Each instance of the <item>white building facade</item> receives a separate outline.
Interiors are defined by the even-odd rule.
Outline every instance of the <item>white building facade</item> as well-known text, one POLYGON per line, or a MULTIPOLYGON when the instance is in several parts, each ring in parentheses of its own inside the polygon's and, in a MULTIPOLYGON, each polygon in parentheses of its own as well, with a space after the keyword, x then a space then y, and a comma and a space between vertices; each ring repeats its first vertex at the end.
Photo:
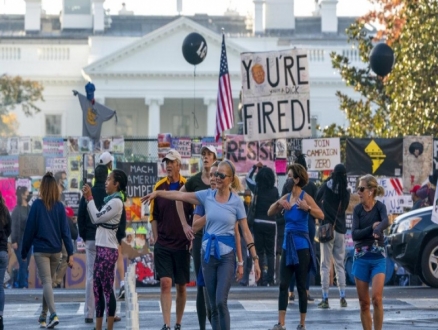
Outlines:
MULTIPOLYGON (((103 124, 102 136, 147 136, 154 137, 160 132, 169 132, 176 136, 214 136, 222 26, 225 30, 229 69, 235 106, 235 122, 239 122, 240 53, 297 48, 308 49, 311 89, 311 114, 322 127, 332 124, 347 125, 345 115, 339 109, 339 102, 335 94, 338 90, 355 97, 353 90, 345 86, 338 73, 333 70, 329 54, 333 51, 348 54, 352 62, 360 63, 357 51, 347 44, 345 30, 355 18, 336 17, 336 0, 319 0, 313 17, 294 17, 294 0, 254 0, 254 15, 251 23, 247 18, 229 13, 223 16, 194 15, 190 17, 176 16, 135 16, 124 8, 116 15, 107 17, 103 7, 105 0, 63 0, 63 12, 58 16, 45 16, 40 0, 24 0, 26 4, 26 15, 8 15, 0 17, 0 66, 2 73, 42 82, 44 86, 44 102, 37 102, 42 112, 27 118, 18 106, 15 111, 19 125, 17 134, 23 136, 43 136, 47 135, 78 136, 82 134, 82 114, 77 98, 73 96, 72 89, 84 93, 84 85, 90 80, 96 85, 96 100, 117 111, 118 123, 112 120, 103 124), (206 59, 195 67, 185 61, 181 51, 184 38, 191 32, 198 32, 207 40, 208 52, 206 59)), ((237 126, 231 131, 237 133, 237 126)))

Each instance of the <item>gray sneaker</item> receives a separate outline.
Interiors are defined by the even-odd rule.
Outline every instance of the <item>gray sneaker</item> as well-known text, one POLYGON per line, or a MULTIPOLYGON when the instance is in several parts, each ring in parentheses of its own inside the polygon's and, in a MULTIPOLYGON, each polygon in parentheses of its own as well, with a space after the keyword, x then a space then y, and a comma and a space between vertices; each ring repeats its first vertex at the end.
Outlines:
POLYGON ((343 308, 348 306, 346 299, 343 297, 340 299, 340 306, 343 307, 343 308))
POLYGON ((278 323, 274 325, 273 328, 269 329, 270 330, 286 330, 286 327, 281 325, 282 324, 278 323))
POLYGON ((328 298, 323 299, 325 298, 323 298, 321 302, 318 304, 318 308, 326 309, 330 308, 329 305, 328 298))
POLYGON ((298 325, 297 328, 297 330, 306 330, 306 326, 304 325, 298 325))

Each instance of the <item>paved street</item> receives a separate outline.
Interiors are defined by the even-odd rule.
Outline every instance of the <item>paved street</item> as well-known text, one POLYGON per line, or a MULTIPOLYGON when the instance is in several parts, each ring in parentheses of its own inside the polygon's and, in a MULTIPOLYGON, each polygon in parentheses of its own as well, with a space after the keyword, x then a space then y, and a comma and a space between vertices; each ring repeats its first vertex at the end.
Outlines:
MULTIPOLYGON (((384 303, 385 311, 384 329, 438 329, 438 290, 424 287, 385 287, 384 303)), ((278 287, 264 288, 251 288, 233 287, 230 296, 229 305, 231 317, 231 329, 269 329, 276 321, 278 287)), ((337 289, 333 288, 331 292, 330 310, 321 310, 317 308, 317 302, 309 305, 308 312, 307 329, 312 330, 318 330, 361 329, 359 314, 359 307, 354 287, 348 287, 347 292, 348 307, 341 309, 337 297, 337 289)), ((37 319, 41 309, 41 298, 42 290, 6 290, 5 323, 5 329, 11 330, 34 329, 38 328, 37 319)), ((93 329, 93 326, 84 324, 83 310, 84 290, 55 290, 55 299, 60 323, 55 329, 93 329)), ((158 288, 143 288, 139 290, 140 329, 160 330, 162 325, 158 288)), ((183 320, 183 330, 198 330, 195 304, 195 288, 189 288, 186 310, 183 320)), ((294 330, 298 323, 298 303, 289 304, 286 325, 288 330, 294 330)), ((118 309, 123 320, 115 325, 115 329, 126 329, 124 314, 125 302, 118 302, 118 309)), ((310 290, 313 296, 318 297, 320 293, 319 288, 314 287, 310 290)), ((175 317, 173 304, 172 321, 175 317)))

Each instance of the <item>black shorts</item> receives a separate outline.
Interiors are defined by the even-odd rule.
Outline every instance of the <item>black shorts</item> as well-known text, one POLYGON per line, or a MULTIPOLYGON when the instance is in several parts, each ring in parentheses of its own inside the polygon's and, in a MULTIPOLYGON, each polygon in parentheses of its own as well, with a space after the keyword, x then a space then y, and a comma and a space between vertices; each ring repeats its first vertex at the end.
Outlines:
POLYGON ((188 250, 177 250, 171 249, 155 244, 154 249, 154 262, 156 274, 158 279, 164 277, 168 277, 174 279, 175 284, 184 285, 190 282, 190 254, 188 250))

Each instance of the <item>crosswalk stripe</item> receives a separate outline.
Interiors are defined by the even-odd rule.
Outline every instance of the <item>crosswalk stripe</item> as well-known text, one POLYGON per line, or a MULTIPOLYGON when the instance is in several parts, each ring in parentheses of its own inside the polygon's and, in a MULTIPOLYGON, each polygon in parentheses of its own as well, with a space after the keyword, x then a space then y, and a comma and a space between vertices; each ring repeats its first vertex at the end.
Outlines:
POLYGON ((76 313, 78 315, 84 314, 85 302, 81 302, 78 309, 76 313))

